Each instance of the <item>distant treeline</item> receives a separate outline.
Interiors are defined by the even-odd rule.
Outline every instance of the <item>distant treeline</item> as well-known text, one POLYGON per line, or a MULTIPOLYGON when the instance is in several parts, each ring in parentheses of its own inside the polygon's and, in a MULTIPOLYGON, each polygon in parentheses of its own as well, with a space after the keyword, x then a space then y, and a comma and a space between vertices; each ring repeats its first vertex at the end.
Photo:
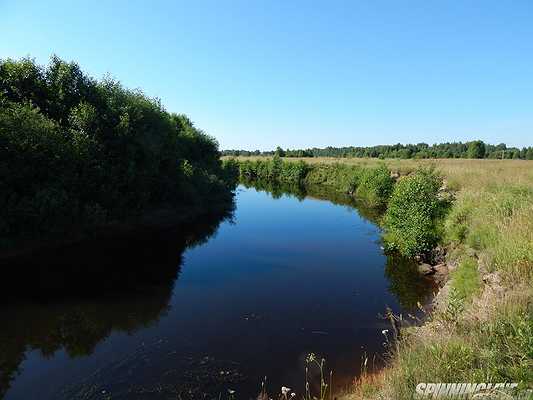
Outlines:
POLYGON ((417 159, 432 158, 466 158, 517 159, 524 159, 533 160, 533 147, 525 147, 521 149, 514 147, 508 147, 503 143, 496 145, 491 145, 478 140, 464 143, 460 142, 435 144, 431 145, 425 143, 411 144, 380 145, 369 147, 336 147, 314 148, 299 150, 283 149, 279 147, 273 151, 224 150, 222 154, 226 156, 272 156, 276 154, 282 157, 326 157, 383 158, 417 159))
POLYGON ((43 233, 58 233, 78 227, 104 223, 143 213, 150 209, 171 207, 184 214, 212 203, 216 199, 227 200, 232 198, 229 172, 223 169, 216 140, 195 127, 186 116, 167 112, 158 100, 149 98, 140 91, 126 89, 117 81, 110 79, 96 80, 83 73, 77 64, 65 62, 53 56, 48 66, 42 68, 31 59, 12 60, 8 59, 0 60, 0 243, 8 244, 17 236, 41 237, 43 233))

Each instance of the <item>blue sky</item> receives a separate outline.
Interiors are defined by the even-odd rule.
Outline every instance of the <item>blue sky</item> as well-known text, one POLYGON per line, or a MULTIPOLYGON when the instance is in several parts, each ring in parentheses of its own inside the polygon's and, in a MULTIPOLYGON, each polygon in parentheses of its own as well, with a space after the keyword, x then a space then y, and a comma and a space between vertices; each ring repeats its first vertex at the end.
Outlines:
POLYGON ((75 60, 90 74, 99 78, 108 72, 129 87, 143 89, 148 95, 160 98, 169 111, 186 113, 198 126, 217 138, 222 148, 271 149, 278 145, 292 148, 425 142, 464 141, 478 138, 493 144, 501 142, 517 146, 533 146, 533 1, 462 1, 295 1, 134 1, 0 0, 0 58, 31 56, 46 64, 52 52, 67 60, 75 60))

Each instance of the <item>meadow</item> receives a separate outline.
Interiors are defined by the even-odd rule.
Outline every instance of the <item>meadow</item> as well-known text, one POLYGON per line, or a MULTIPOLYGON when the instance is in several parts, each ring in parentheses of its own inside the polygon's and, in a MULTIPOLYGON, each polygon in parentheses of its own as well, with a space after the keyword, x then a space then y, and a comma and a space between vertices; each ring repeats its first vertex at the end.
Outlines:
MULTIPOLYGON (((387 356, 388 366, 380 371, 369 370, 355 381, 353 387, 348 388, 344 396, 353 399, 414 399, 416 385, 420 382, 516 382, 520 388, 531 388, 533 381, 533 161, 518 160, 454 159, 419 160, 338 158, 290 158, 283 161, 292 162, 304 161, 309 166, 333 165, 372 168, 385 165, 393 175, 410 176, 421 168, 432 167, 442 179, 442 187, 452 195, 451 205, 443 217, 438 240, 440 245, 446 248, 446 265, 450 271, 449 280, 436 296, 434 309, 422 326, 406 328, 402 339, 387 356)), ((264 159, 266 157, 238 157, 239 162, 264 159)), ((365 360, 353 360, 366 364, 365 360)))

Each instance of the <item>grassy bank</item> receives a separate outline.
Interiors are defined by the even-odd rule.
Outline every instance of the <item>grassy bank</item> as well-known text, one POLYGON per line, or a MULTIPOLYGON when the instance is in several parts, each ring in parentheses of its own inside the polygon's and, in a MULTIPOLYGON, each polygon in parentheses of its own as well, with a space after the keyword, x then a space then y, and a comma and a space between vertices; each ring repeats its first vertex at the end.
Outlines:
MULTIPOLYGON (((421 167, 435 167, 443 179, 443 186, 454 193, 454 200, 441 216, 440 222, 433 225, 438 241, 447 248, 446 263, 451 272, 449 281, 437 296, 435 310, 422 327, 406 329, 397 349, 391 352, 388 366, 378 373, 370 372, 359 378, 354 386, 348 389, 346 398, 361 399, 410 399, 414 397, 416 384, 423 382, 516 382, 521 387, 532 387, 533 383, 533 162, 520 160, 395 160, 313 158, 306 160, 305 169, 315 171, 305 175, 319 177, 318 183, 345 190, 353 189, 345 171, 361 171, 378 168, 383 165, 395 175, 408 176, 421 167), (323 175, 323 171, 338 171, 323 175)), ((240 158, 239 162, 254 162, 249 158, 240 158)), ((399 183, 394 183, 393 194, 398 188, 399 183)))

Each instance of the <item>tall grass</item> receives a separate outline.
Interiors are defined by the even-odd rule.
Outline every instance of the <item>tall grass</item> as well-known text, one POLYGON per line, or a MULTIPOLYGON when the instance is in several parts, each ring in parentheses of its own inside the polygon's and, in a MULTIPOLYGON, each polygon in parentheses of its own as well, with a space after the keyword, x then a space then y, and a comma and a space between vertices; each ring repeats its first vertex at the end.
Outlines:
POLYGON ((481 282, 480 274, 477 268, 477 263, 472 258, 467 258, 459 264, 457 269, 453 271, 452 276, 451 287, 453 291, 453 295, 463 302, 469 302, 473 297, 479 293, 481 282))
POLYGON ((524 185, 510 184, 497 187, 489 187, 484 190, 475 190, 465 189, 459 193, 455 206, 446 224, 447 239, 451 243, 468 247, 478 252, 482 257, 483 266, 490 272, 499 271, 508 284, 521 281, 533 284, 533 185, 529 187, 524 185))

